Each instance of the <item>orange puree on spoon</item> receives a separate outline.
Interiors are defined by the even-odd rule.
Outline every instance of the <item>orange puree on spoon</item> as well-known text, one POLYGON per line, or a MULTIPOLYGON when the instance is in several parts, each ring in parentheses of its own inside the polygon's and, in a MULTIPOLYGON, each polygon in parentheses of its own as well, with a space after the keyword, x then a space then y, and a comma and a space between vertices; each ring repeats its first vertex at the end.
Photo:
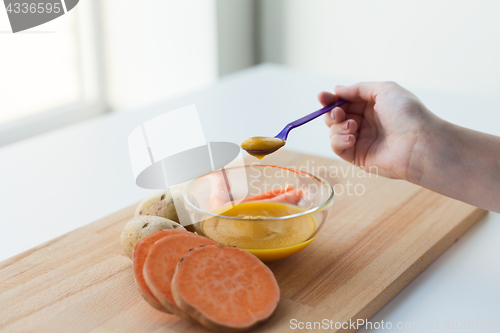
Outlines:
POLYGON ((278 138, 268 137, 252 137, 242 141, 241 148, 245 150, 250 154, 255 157, 259 159, 263 159, 267 155, 274 152, 282 147, 286 144, 286 141, 278 138))

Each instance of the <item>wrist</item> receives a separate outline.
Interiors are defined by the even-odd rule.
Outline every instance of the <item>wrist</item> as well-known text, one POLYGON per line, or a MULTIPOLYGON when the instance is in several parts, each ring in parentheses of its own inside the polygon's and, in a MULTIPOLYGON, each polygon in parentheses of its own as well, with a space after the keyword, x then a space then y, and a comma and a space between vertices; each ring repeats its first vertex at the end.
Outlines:
POLYGON ((450 138, 452 132, 452 128, 454 125, 438 117, 433 114, 429 114, 429 118, 424 120, 416 135, 416 139, 410 154, 407 173, 407 181, 422 186, 427 187, 426 180, 429 179, 429 174, 433 168, 431 164, 435 162, 436 155, 443 149, 447 148, 442 146, 453 139, 450 138))

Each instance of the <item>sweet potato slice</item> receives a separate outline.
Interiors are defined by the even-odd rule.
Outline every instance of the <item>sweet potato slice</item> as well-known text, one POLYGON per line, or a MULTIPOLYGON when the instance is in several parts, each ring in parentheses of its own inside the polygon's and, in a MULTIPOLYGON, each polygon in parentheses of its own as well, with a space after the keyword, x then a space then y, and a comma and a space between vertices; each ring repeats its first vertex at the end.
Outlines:
POLYGON ((276 309, 280 296, 279 286, 271 270, 256 257, 245 251, 234 247, 220 246, 202 246, 194 249, 185 254, 178 264, 173 277, 171 287, 176 304, 183 310, 203 325, 211 329, 219 331, 242 331, 250 329, 269 318, 276 309))
POLYGON ((171 313, 164 307, 162 305, 152 293, 146 284, 143 274, 143 267, 149 251, 152 245, 161 238, 170 236, 181 233, 188 233, 187 231, 180 229, 171 229, 165 230, 158 231, 144 238, 137 243, 134 250, 133 258, 134 278, 136 286, 145 300, 152 306, 157 309, 164 312, 171 313))
POLYGON ((281 194, 271 198, 263 200, 261 201, 268 202, 274 202, 290 204, 297 205, 304 195, 304 190, 300 189, 292 189, 294 190, 287 191, 281 194))
POLYGON ((260 200, 270 199, 275 197, 279 195, 295 189, 293 186, 286 186, 286 187, 278 189, 274 189, 254 196, 243 199, 242 202, 244 202, 260 200))
POLYGON ((143 273, 146 284, 151 292, 167 311, 178 315, 182 317, 190 317, 177 307, 171 293, 171 280, 178 262, 186 252, 193 248, 203 245, 219 245, 218 243, 208 238, 191 233, 181 233, 163 238, 156 241, 149 251, 143 269, 143 273))

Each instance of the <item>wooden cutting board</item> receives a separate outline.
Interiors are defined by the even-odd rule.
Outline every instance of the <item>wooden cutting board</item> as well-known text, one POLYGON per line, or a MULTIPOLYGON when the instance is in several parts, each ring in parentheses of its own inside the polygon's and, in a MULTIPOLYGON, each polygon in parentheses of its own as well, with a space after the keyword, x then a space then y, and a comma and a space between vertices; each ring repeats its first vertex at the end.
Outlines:
MULTIPOLYGON (((370 318, 487 212, 402 181, 390 180, 365 173, 343 162, 301 154, 281 151, 265 159, 268 164, 290 166, 322 176, 334 185, 336 193, 331 214, 318 238, 303 251, 289 258, 269 264, 281 288, 281 300, 274 317, 255 330, 261 332, 291 332, 291 319, 303 322, 320 322, 325 319, 341 323, 360 318, 370 318)), ((205 332, 205 328, 153 309, 141 297, 134 285, 131 260, 123 254, 120 241, 122 227, 133 217, 134 205, 0 263, 0 327, 1 331, 74 332, 205 332)))

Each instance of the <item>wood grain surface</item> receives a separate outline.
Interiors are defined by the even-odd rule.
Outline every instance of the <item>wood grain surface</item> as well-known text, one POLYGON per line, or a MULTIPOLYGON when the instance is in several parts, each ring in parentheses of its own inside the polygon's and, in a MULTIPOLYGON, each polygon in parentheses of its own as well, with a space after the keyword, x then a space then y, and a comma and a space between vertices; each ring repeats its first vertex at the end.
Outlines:
MULTIPOLYGON (((334 186, 336 193, 330 216, 318 238, 303 251, 289 258, 269 264, 277 279, 281 289, 281 300, 276 312, 269 321, 254 331, 260 332, 291 332, 290 319, 305 322, 320 322, 325 319, 340 323, 360 318, 369 319, 477 221, 484 215, 485 211, 443 196, 403 181, 391 180, 368 174, 343 162, 281 150, 263 160, 268 164, 295 167, 324 177, 334 186)), ((206 332, 198 325, 155 310, 142 299, 134 284, 131 260, 125 256, 120 243, 120 234, 123 227, 133 216, 134 205, 9 259, 0 263, 0 330, 7 332, 206 332)))

